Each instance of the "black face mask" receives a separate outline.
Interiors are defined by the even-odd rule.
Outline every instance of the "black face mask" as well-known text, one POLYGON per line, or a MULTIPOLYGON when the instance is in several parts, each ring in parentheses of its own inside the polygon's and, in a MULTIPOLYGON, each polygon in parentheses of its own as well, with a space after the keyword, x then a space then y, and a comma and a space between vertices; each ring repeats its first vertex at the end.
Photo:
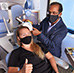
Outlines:
POLYGON ((59 17, 58 15, 49 15, 49 19, 48 19, 50 23, 54 23, 59 17))
POLYGON ((31 42, 31 36, 26 36, 28 37, 20 38, 20 42, 24 43, 25 44, 30 44, 31 42))

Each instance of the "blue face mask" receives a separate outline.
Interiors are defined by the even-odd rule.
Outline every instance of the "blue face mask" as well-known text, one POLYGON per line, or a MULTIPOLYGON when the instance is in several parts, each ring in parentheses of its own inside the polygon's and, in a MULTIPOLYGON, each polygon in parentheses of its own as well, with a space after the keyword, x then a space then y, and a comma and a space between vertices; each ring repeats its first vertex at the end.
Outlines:
POLYGON ((20 42, 24 43, 25 44, 30 44, 31 42, 31 36, 26 36, 28 37, 20 38, 20 42))
POLYGON ((50 23, 54 23, 59 17, 58 15, 49 15, 49 19, 48 19, 50 23))

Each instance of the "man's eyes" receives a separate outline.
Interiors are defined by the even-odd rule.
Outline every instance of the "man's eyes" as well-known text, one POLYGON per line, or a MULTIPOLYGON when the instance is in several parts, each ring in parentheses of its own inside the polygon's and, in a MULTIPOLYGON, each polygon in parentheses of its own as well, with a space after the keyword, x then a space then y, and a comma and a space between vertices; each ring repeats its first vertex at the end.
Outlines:
POLYGON ((56 12, 49 12, 50 15, 51 13, 54 14, 59 14, 56 12))

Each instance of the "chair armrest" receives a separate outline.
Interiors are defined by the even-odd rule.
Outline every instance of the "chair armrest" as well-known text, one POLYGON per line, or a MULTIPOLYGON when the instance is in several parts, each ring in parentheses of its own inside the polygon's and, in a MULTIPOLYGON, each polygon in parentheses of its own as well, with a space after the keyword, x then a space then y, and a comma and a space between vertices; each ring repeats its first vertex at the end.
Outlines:
POLYGON ((65 69, 68 69, 69 68, 69 64, 63 60, 59 58, 54 56, 54 58, 56 62, 56 64, 60 66, 65 69))

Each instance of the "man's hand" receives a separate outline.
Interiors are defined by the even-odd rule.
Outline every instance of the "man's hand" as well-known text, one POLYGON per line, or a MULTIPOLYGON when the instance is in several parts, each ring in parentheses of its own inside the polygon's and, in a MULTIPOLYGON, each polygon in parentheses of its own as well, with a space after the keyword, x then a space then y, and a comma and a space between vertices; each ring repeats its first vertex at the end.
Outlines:
POLYGON ((25 64, 24 64, 22 69, 22 73, 31 73, 33 69, 33 65, 32 64, 28 64, 28 59, 26 59, 25 64))
POLYGON ((33 26, 33 22, 27 19, 23 19, 24 22, 28 22, 32 24, 33 26))
POLYGON ((36 36, 42 33, 37 29, 33 27, 33 31, 32 32, 34 36, 36 36))

